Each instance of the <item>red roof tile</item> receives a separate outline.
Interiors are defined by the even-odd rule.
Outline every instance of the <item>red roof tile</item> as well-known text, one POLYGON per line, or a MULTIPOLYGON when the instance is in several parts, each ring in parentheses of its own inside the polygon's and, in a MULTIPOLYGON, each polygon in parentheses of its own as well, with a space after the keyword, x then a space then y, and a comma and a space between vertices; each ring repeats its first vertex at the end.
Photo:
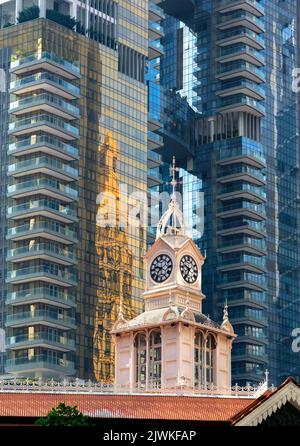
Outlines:
POLYGON ((183 420, 216 421, 225 421, 229 420, 252 403, 254 399, 238 398, 214 397, 172 396, 153 395, 110 395, 64 394, 6 393, 0 393, 0 417, 8 416, 13 417, 23 417, 21 416, 34 417, 45 416, 53 408, 62 402, 71 406, 77 406, 80 411, 93 417, 104 418, 129 418, 183 420))

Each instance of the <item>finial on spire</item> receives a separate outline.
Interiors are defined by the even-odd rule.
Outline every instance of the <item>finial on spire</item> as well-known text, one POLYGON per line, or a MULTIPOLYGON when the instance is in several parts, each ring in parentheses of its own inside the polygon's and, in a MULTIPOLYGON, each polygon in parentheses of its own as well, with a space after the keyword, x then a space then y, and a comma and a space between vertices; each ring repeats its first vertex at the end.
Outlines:
POLYGON ((176 178, 175 176, 177 171, 179 171, 179 168, 176 167, 176 160, 174 155, 173 157, 172 166, 170 170, 172 174, 172 179, 171 183, 172 187, 172 199, 174 198, 175 200, 175 192, 177 183, 176 178))
POLYGON ((268 389, 269 377, 269 372, 267 368, 265 371, 265 383, 268 389))
POLYGON ((173 158, 172 166, 170 169, 172 176, 172 182, 171 180, 172 190, 171 200, 167 210, 162 216, 157 226, 156 239, 165 234, 167 229, 167 233, 172 235, 183 234, 184 236, 184 218, 183 213, 180 209, 179 205, 176 198, 176 186, 177 182, 174 174, 180 170, 176 166, 176 161, 174 156, 173 158))
POLYGON ((224 305, 223 314, 223 321, 221 325, 221 329, 226 330, 226 331, 234 333, 234 331, 232 326, 229 320, 228 309, 228 307, 227 298, 224 305))
POLYGON ((226 299, 223 312, 223 322, 227 322, 229 321, 228 316, 228 308, 227 297, 226 299))

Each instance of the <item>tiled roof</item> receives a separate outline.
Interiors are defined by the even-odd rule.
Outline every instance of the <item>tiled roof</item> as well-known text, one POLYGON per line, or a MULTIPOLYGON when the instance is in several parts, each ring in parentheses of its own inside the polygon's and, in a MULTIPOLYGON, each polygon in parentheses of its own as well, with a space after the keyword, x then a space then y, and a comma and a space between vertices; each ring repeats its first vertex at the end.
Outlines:
POLYGON ((115 395, 62 394, 10 393, 0 393, 0 417, 20 417, 24 416, 29 417, 34 417, 45 416, 53 408, 62 402, 71 406, 77 406, 80 411, 92 417, 102 418, 106 417, 111 418, 129 418, 183 420, 216 421, 227 421, 243 410, 253 402, 253 399, 241 398, 211 397, 175 396, 151 395, 115 395))

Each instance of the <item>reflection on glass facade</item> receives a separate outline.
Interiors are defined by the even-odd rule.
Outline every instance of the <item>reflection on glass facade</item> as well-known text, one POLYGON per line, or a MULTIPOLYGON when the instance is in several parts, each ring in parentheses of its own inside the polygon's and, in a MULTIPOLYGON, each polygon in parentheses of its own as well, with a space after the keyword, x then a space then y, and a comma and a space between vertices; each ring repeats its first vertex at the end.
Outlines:
MULTIPOLYGON (((299 222, 297 203, 299 183, 298 171, 299 143, 298 108, 295 95, 292 91, 292 71, 297 65, 297 2, 209 0, 165 1, 159 3, 166 15, 163 25, 164 33, 162 40, 164 51, 161 62, 162 109, 164 146, 160 151, 164 162, 170 163, 172 154, 176 154, 183 170, 199 179, 204 196, 204 234, 198 244, 208 252, 204 268, 206 300, 203 309, 217 319, 221 317, 221 307, 228 301, 230 318, 238 337, 233 346, 232 374, 234 383, 261 382, 265 368, 270 368, 271 380, 276 384, 289 375, 299 376, 298 355, 292 352, 292 330, 300 324, 295 306, 299 296, 297 283, 299 271, 297 230, 299 222), (180 141, 178 131, 187 128, 180 141), (186 109, 190 118, 183 118, 186 109), (173 101, 177 106, 166 106, 173 101)), ((168 168, 164 168, 163 177, 168 178, 168 168)))
MULTIPOLYGON (((93 37, 61 25, 59 14, 75 16, 74 6, 80 7, 81 2, 68 3, 69 11, 57 10, 50 20, 40 19, 0 29, 1 63, 1 89, 2 113, 0 123, 3 136, 1 140, 2 182, 1 240, 7 248, 7 263, 1 265, 1 311, 5 313, 6 349, 6 371, 21 376, 54 376, 75 375, 81 378, 113 380, 113 347, 109 335, 111 325, 119 312, 122 299, 124 313, 129 317, 142 310, 143 272, 142 256, 146 248, 146 229, 139 227, 128 228, 124 225, 105 228, 97 226, 100 192, 109 192, 119 198, 118 185, 126 190, 126 198, 133 192, 147 192, 147 88, 141 75, 148 49, 148 10, 137 0, 114 2, 108 1, 96 2, 93 15, 111 20, 110 25, 105 27, 102 35, 93 33, 93 37), (118 51, 111 37, 115 35, 117 18, 120 24, 120 43, 133 51, 124 52, 123 59, 126 69, 121 72, 118 51), (140 62, 139 72, 132 70, 132 56, 140 62), (4 229, 6 213, 8 228, 4 229)), ((101 20, 89 16, 87 27, 93 22, 98 34, 101 30, 101 20)))
POLYGON ((114 374, 114 347, 110 333, 113 325, 117 320, 121 306, 124 317, 128 320, 134 316, 132 297, 132 292, 134 259, 128 243, 127 231, 122 224, 125 218, 123 207, 117 170, 117 162, 121 159, 117 143, 113 138, 112 134, 108 133, 99 148, 99 170, 100 202, 97 216, 96 237, 95 243, 99 262, 99 269, 96 310, 95 317, 95 329, 93 339, 93 360, 95 377, 97 381, 112 382, 114 374), (113 227, 104 225, 108 213, 115 217, 115 223, 113 227))

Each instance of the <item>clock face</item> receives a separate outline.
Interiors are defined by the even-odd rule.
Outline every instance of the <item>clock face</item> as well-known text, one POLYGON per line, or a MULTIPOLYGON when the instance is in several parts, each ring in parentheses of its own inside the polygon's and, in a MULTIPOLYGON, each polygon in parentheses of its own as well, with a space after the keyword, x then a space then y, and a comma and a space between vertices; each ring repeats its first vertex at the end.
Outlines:
POLYGON ((171 258, 167 255, 166 254, 162 254, 158 256, 153 260, 153 261, 150 268, 150 273, 151 277, 155 282, 160 283, 161 283, 167 280, 170 276, 172 271, 173 265, 171 258))
POLYGON ((183 278, 186 282, 191 284, 195 282, 197 280, 198 274, 198 269, 197 265, 195 261, 192 256, 187 255, 185 255, 181 258, 180 263, 180 271, 183 278))

